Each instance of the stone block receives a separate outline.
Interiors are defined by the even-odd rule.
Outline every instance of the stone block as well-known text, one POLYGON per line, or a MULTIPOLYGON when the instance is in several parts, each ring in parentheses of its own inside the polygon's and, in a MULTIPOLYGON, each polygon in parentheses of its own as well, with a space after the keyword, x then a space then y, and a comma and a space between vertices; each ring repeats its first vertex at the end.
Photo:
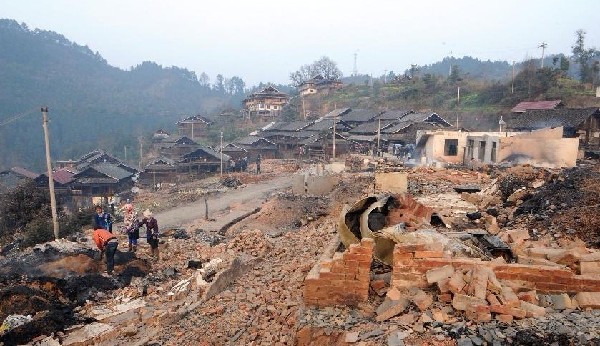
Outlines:
POLYGON ((409 304, 409 300, 403 297, 397 300, 393 300, 386 298, 382 304, 378 307, 376 311, 376 315, 375 319, 381 322, 389 319, 405 311, 409 304))
POLYGON ((402 296, 400 292, 396 287, 393 287, 389 290, 388 290, 386 294, 387 298, 388 298, 395 301, 396 300, 398 300, 403 297, 402 296))
POLYGON ((580 292, 575 295, 575 298, 580 308, 585 309, 587 308, 598 309, 600 308, 600 292, 580 292))
POLYGON ((559 310, 571 309, 572 307, 572 303, 570 298, 568 294, 564 293, 563 294, 551 295, 552 305, 554 309, 559 310))
POLYGON ((432 284, 451 277, 454 272, 454 267, 451 265, 445 265, 445 266, 428 270, 426 273, 427 283, 432 284))
POLYGON ((600 262, 580 262, 580 273, 583 275, 589 274, 594 275, 600 275, 600 262))

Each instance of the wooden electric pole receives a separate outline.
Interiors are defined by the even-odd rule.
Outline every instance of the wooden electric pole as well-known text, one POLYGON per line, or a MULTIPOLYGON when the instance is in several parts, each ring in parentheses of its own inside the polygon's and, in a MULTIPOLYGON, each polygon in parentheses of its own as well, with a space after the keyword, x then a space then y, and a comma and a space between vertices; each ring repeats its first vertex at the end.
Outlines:
POLYGON ((223 133, 221 130, 220 135, 220 174, 221 178, 223 174, 223 152, 222 154, 223 146, 223 133))
POLYGON ((57 214, 56 200, 54 188, 53 174, 52 169, 50 151, 49 137, 48 122, 48 107, 42 107, 41 110, 43 118, 43 124, 45 144, 45 148, 47 169, 48 176, 50 197, 52 218, 53 222, 53 228, 55 240, 59 240, 59 226, 57 214))

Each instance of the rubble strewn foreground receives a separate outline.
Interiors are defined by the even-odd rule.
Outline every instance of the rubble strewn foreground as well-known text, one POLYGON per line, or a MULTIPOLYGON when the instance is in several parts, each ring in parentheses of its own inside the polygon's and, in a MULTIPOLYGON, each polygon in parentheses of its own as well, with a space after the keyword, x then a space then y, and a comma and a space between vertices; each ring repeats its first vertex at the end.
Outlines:
MULTIPOLYGON (((5 344, 84 345, 138 344, 143 345, 411 345, 596 345, 600 343, 600 253, 597 249, 600 229, 597 225, 600 173, 597 164, 565 170, 524 166, 480 171, 454 169, 406 168, 394 169, 407 175, 408 192, 374 190, 373 172, 342 172, 329 191, 320 196, 282 191, 269 195, 256 213, 235 217, 249 208, 238 207, 214 212, 210 220, 203 220, 203 210, 196 221, 165 232, 161 242, 161 261, 154 261, 147 256, 145 241, 137 254, 120 253, 115 278, 99 275, 104 265, 95 260, 91 245, 84 232, 76 242, 51 243, 2 260, 0 317, 5 322, 0 340, 5 344)), ((235 198, 236 189, 252 187, 252 182, 243 187, 234 184, 221 193, 220 198, 235 198)))

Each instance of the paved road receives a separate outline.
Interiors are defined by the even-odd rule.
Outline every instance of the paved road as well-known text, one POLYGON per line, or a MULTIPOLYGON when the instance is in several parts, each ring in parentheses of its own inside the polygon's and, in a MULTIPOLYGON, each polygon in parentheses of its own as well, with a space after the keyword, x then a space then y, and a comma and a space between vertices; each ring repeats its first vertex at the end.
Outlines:
MULTIPOLYGON (((250 184, 242 188, 229 191, 209 198, 208 202, 209 206, 209 216, 220 211, 227 209, 231 203, 238 203, 242 204, 256 201, 254 207, 260 206, 262 202, 270 193, 291 187, 292 183, 291 175, 292 174, 256 184, 250 184)), ((156 213, 155 215, 162 229, 174 228, 204 217, 205 213, 205 204, 203 198, 201 200, 177 207, 173 209, 156 213)))

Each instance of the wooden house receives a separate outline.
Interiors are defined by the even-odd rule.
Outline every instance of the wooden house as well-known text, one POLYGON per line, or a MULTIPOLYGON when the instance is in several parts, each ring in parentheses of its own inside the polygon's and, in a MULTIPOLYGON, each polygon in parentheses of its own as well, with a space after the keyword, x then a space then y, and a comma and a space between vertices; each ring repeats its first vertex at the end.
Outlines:
POLYGON ((184 136, 189 138, 193 140, 205 136, 206 134, 206 130, 211 126, 213 122, 209 119, 203 116, 199 115, 195 115, 183 119, 177 122, 176 123, 177 128, 179 136, 184 136))
POLYGON ((175 182, 177 175, 178 166, 175 160, 169 158, 163 157, 159 157, 149 163, 145 166, 144 170, 140 175, 140 182, 143 184, 155 186, 158 184, 165 182, 175 182))
POLYGON ((271 159, 278 158, 279 154, 277 149, 277 145, 273 142, 264 138, 257 136, 249 136, 238 139, 233 143, 238 147, 244 149, 246 154, 245 156, 249 158, 256 158, 260 154, 263 159, 271 159))
POLYGON ((228 155, 219 153, 208 147, 200 146, 197 149, 182 156, 182 157, 179 161, 179 166, 186 171, 190 173, 210 173, 219 172, 221 168, 221 162, 223 165, 223 171, 227 171, 228 163, 230 159, 228 155), (222 156, 222 162, 221 159, 221 154, 222 156))
POLYGON ((91 206, 93 198, 101 198, 105 200, 114 195, 129 190, 133 187, 136 174, 125 169, 116 164, 108 162, 101 162, 103 163, 90 164, 83 169, 72 176, 72 180, 69 184, 71 188, 73 197, 76 201, 76 205, 81 206, 91 206))
POLYGON ((298 86, 298 90, 301 96, 305 96, 317 94, 327 94, 342 87, 343 83, 339 80, 331 79, 327 79, 320 75, 318 75, 306 81, 305 81, 298 86))
POLYGON ((289 101, 289 96, 285 93, 281 92, 272 86, 269 86, 261 91, 257 92, 251 94, 243 100, 244 111, 249 117, 257 116, 269 118, 280 117, 283 108, 289 101))
POLYGON ((193 140, 189 137, 185 136, 179 136, 175 137, 171 137, 166 140, 164 140, 158 144, 158 151, 161 156, 167 157, 176 160, 182 156, 193 151, 199 147, 199 144, 193 140))

